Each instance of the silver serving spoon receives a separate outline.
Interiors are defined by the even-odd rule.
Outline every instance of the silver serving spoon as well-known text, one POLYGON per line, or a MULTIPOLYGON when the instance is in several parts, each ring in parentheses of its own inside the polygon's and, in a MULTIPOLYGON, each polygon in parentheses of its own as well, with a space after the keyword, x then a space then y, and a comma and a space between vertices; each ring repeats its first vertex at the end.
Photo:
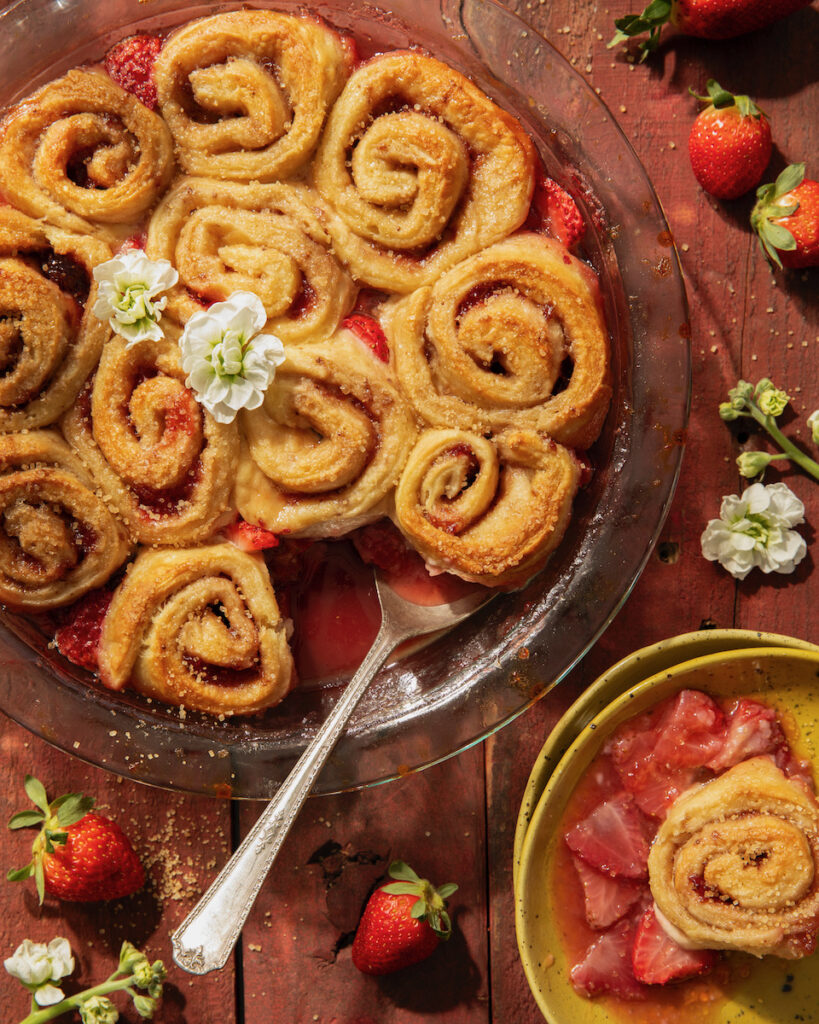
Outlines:
POLYGON ((382 612, 381 626, 371 648, 329 715, 257 822, 193 910, 171 936, 174 960, 184 970, 201 975, 223 967, 228 959, 261 887, 316 779, 341 735, 352 713, 374 675, 398 644, 411 638, 447 629, 466 618, 492 596, 483 589, 451 603, 432 606, 421 606, 401 598, 376 571, 376 588, 382 612))

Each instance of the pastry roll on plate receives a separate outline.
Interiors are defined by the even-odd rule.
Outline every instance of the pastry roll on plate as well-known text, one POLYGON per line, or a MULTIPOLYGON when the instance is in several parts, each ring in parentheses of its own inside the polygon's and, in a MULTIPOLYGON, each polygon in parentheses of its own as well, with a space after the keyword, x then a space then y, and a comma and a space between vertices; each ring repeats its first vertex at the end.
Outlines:
POLYGON ((396 491, 395 513, 398 526, 430 566, 455 573, 466 580, 490 586, 521 586, 543 565, 566 531, 579 479, 578 463, 567 449, 534 432, 510 430, 492 438, 457 430, 424 430, 409 459, 396 491))
POLYGON ((790 779, 767 757, 756 757, 738 764, 714 780, 684 793, 672 806, 653 843, 648 862, 650 884, 655 903, 677 941, 698 948, 740 950, 759 956, 769 954, 795 959, 814 951, 819 923, 819 808, 814 797, 790 779))
POLYGON ((248 554, 228 543, 197 548, 141 551, 115 593, 103 625, 99 653, 99 675, 107 687, 120 690, 130 682, 142 694, 172 704, 216 714, 248 714, 279 703, 293 683, 293 666, 283 622, 262 556, 248 554))

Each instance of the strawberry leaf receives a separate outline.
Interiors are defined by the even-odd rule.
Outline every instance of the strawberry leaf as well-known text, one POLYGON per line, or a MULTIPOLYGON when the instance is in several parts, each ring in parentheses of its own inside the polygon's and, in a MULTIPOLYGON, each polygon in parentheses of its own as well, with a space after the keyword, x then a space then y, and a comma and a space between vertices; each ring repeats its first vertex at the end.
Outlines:
POLYGON ((410 913, 412 918, 418 919, 422 919, 426 916, 428 908, 426 902, 423 898, 419 898, 412 907, 410 913))
POLYGON ((24 867, 19 869, 10 869, 7 873, 6 878, 10 881, 17 881, 24 880, 30 877, 34 871, 34 865, 30 863, 24 867))
POLYGON ((775 184, 775 191, 774 198, 778 198, 784 195, 802 183, 805 173, 805 163, 790 165, 783 170, 777 178, 775 184))
POLYGON ((93 807, 95 802, 94 798, 72 793, 68 794, 57 810, 57 820, 60 826, 67 827, 79 821, 93 807))
POLYGON ((416 883, 406 882, 390 883, 382 887, 382 891, 389 894, 398 895, 404 894, 417 896, 419 892, 419 888, 416 883))
POLYGON ((458 885, 454 883, 446 883, 438 888, 437 893, 442 899, 446 900, 458 890, 458 885))
POLYGON ((42 783, 37 779, 30 775, 26 775, 25 780, 25 790, 27 795, 36 806, 42 810, 44 815, 49 815, 49 805, 46 790, 42 783))
POLYGON ((41 824, 44 819, 44 815, 42 811, 38 810, 25 810, 17 813, 8 821, 8 829, 18 829, 41 824))
POLYGON ((760 227, 760 234, 764 236, 765 240, 779 250, 786 251, 791 251, 795 249, 797 244, 793 235, 785 226, 766 221, 760 227))
POLYGON ((388 874, 392 878, 403 881, 419 883, 421 880, 417 873, 404 862, 397 860, 391 863, 388 870, 388 874))

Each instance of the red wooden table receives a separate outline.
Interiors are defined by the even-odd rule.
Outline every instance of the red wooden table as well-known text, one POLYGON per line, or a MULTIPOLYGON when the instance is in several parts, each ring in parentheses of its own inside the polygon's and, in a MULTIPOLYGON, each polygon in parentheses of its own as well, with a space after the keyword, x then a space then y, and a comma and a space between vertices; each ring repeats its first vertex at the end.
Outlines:
MULTIPOLYGON (((690 298, 694 376, 693 409, 682 477, 663 536, 634 592, 609 629, 569 680, 495 737, 435 768, 371 790, 309 801, 250 918, 234 960, 220 973, 193 979, 172 964, 168 937, 258 814, 258 806, 159 792, 113 776, 59 753, 0 716, 2 815, 19 808, 23 774, 34 771, 54 793, 72 789, 93 793, 130 833, 151 877, 145 892, 120 904, 92 906, 47 903, 41 909, 25 886, 0 883, 0 952, 7 957, 25 936, 43 942, 58 934, 68 937, 78 958, 77 978, 90 985, 113 971, 122 938, 128 938, 170 966, 165 999, 157 1021, 193 1024, 415 1024, 433 1019, 444 1024, 536 1024, 541 1018, 522 973, 515 944, 511 854, 516 816, 529 768, 555 720, 585 685, 633 649, 700 626, 739 627, 780 632, 819 642, 819 574, 815 570, 819 486, 797 472, 769 473, 768 482, 783 478, 806 504, 808 556, 792 576, 764 577, 756 572, 740 584, 701 556, 699 538, 707 520, 717 515, 721 497, 742 489, 734 463, 743 439, 718 419, 717 407, 740 376, 753 381, 767 374, 793 397, 786 431, 808 445, 805 417, 819 405, 819 271, 771 273, 747 227, 751 198, 719 203, 700 191, 690 171, 685 143, 696 106, 687 87, 703 92, 707 77, 756 98, 771 119, 776 149, 768 181, 787 163, 804 160, 815 178, 819 92, 814 77, 819 41, 819 9, 805 9, 765 32, 718 44, 670 36, 658 54, 641 66, 606 48, 614 18, 631 9, 627 1, 530 0, 511 5, 563 53, 606 101, 652 175, 680 252, 690 298), (461 886, 453 901, 455 937, 422 966, 379 980, 360 975, 351 963, 349 943, 363 897, 390 857, 399 856, 436 881, 456 880, 461 886)), ((5 973, 0 978, 2 1021, 11 1024, 27 1013, 28 997, 5 973)), ((25 862, 26 838, 0 830, 0 863, 5 868, 25 862)))

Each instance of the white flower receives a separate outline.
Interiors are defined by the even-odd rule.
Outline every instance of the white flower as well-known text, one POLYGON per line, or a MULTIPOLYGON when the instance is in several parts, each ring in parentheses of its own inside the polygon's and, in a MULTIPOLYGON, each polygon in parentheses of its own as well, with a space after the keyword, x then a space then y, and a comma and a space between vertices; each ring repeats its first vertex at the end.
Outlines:
POLYGON ((34 992, 35 1001, 41 1006, 53 1005, 64 998, 63 991, 49 982, 58 981, 72 973, 75 965, 70 946, 65 938, 57 937, 47 944, 35 943, 28 939, 24 940, 11 957, 6 959, 4 963, 6 970, 34 992))
POLYGON ((132 249, 94 268, 94 278, 99 283, 98 297, 93 307, 93 313, 98 319, 107 320, 113 331, 126 339, 128 348, 143 340, 157 341, 163 337, 163 332, 158 323, 167 301, 166 297, 157 298, 159 293, 172 287, 178 280, 178 273, 167 260, 152 261, 142 250, 132 249))
POLYGON ((264 327, 267 317, 262 301, 254 293, 237 291, 227 301, 214 304, 206 311, 195 313, 188 322, 179 343, 183 357, 182 365, 187 374, 186 385, 194 390, 197 398, 221 424, 233 422, 240 408, 252 410, 261 406, 265 392, 274 378, 276 369, 285 358, 282 342, 276 336, 257 333, 264 327))
POLYGON ((765 572, 791 573, 806 555, 806 542, 798 533, 789 528, 804 522, 804 505, 783 482, 765 486, 758 483, 746 488, 741 497, 734 495, 723 497, 719 519, 710 520, 701 538, 702 552, 706 559, 718 562, 737 579, 744 579, 755 566, 765 572))
POLYGON ((808 416, 807 423, 808 427, 811 429, 812 439, 815 444, 819 444, 819 408, 808 416))

